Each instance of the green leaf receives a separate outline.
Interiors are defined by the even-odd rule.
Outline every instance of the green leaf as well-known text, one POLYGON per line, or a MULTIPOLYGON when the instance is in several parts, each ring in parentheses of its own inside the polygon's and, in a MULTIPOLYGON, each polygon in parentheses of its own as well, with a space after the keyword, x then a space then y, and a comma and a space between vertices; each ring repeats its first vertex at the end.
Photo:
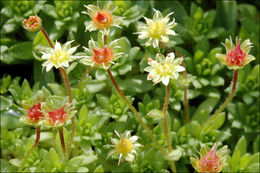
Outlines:
POLYGON ((211 78, 211 82, 210 80, 212 86, 223 86, 224 84, 224 79, 220 76, 215 76, 211 78))
POLYGON ((17 168, 11 165, 6 161, 1 158, 0 165, 1 163, 1 172, 17 172, 17 168))
POLYGON ((56 83, 48 83, 48 85, 53 93, 55 94, 53 95, 62 96, 66 96, 66 91, 64 87, 56 83))
POLYGON ((180 148, 178 149, 172 150, 171 152, 164 156, 164 159, 168 160, 177 161, 179 160, 182 155, 183 151, 184 150, 180 148))
POLYGON ((100 94, 96 94, 97 100, 100 105, 104 108, 108 110, 110 109, 109 104, 110 106, 109 102, 109 99, 105 96, 100 94))
POLYGON ((239 165, 240 165, 240 170, 244 170, 248 165, 250 158, 250 154, 246 153, 248 154, 246 154, 242 157, 241 157, 239 165))
POLYGON ((48 83, 54 83, 55 81, 54 74, 53 70, 51 70, 48 72, 45 71, 47 70, 42 70, 42 62, 40 61, 35 60, 33 66, 33 71, 34 83, 40 82, 39 83, 41 89, 42 86, 47 87, 48 85, 48 83))
POLYGON ((222 112, 220 113, 213 118, 212 120, 208 121, 203 125, 203 129, 202 130, 204 134, 206 134, 212 130, 214 130, 218 129, 224 124, 225 120, 225 112, 222 112))
POLYGON ((259 163, 260 161, 260 153, 259 152, 254 154, 250 157, 249 164, 248 166, 252 164, 259 163))
POLYGON ((152 118, 160 118, 160 119, 164 116, 162 111, 158 110, 151 110, 147 115, 152 118))
POLYGON ((9 20, 4 23, 4 25, 1 24, 2 28, 1 26, 1 34, 7 34, 15 31, 18 27, 19 26, 16 20, 12 18, 9 19, 9 20))
POLYGON ((34 58, 32 52, 32 43, 30 42, 24 42, 16 44, 10 48, 10 52, 16 59, 27 60, 32 60, 34 58))
POLYGON ((96 93, 102 90, 106 85, 106 83, 101 81, 95 80, 90 80, 92 81, 88 81, 88 83, 86 87, 89 93, 96 93))
POLYGON ((234 32, 236 28, 237 24, 237 6, 236 1, 216 1, 216 11, 217 9, 216 18, 216 22, 217 26, 224 26, 225 29, 234 32))
POLYGON ((200 137, 201 132, 201 128, 200 124, 196 121, 191 121, 190 123, 186 124, 187 132, 197 139, 201 138, 200 137))
POLYGON ((89 155, 81 155, 73 158, 66 163, 66 165, 65 170, 69 172, 73 172, 77 170, 77 168, 83 166, 94 162, 97 158, 96 156, 92 154, 87 154, 89 155))
POLYGON ((132 70, 132 65, 130 64, 125 64, 123 65, 118 68, 118 71, 121 76, 122 75, 123 75, 132 70))
POLYGON ((100 165, 97 167, 96 168, 94 171, 94 173, 103 173, 104 171, 103 167, 101 166, 103 165, 100 165))
POLYGON ((84 105, 83 105, 80 110, 79 115, 79 126, 80 126, 84 125, 87 121, 88 117, 88 110, 86 106, 84 105))
POLYGON ((246 153, 247 147, 247 141, 245 137, 243 135, 239 140, 235 148, 234 152, 239 151, 240 152, 240 156, 242 156, 246 153))
POLYGON ((0 107, 0 111, 7 110, 12 106, 13 102, 12 100, 7 98, 3 96, 0 96, 0 104, 1 102, 0 107))
POLYGON ((214 98, 209 98, 207 99, 201 103, 194 114, 192 118, 192 120, 199 121, 197 122, 202 123, 204 122, 208 119, 209 115, 210 114, 217 103, 218 101, 218 99, 214 98))
POLYGON ((51 148, 49 152, 49 158, 53 166, 53 167, 58 168, 62 167, 61 166, 61 164, 59 156, 56 151, 52 148, 51 148))

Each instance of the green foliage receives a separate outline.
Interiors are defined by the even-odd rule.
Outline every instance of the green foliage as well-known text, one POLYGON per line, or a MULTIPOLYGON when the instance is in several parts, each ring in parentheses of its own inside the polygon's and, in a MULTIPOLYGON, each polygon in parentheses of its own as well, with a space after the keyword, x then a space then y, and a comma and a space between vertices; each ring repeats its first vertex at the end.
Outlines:
MULTIPOLYGON (((148 1, 112 1, 114 7, 117 7, 113 14, 124 18, 121 28, 114 27, 110 29, 110 34, 107 38, 108 43, 118 38, 119 51, 113 53, 123 52, 122 57, 111 66, 111 71, 117 83, 129 102, 136 108, 142 119, 148 126, 159 143, 166 149, 167 145, 162 118, 164 115, 162 111, 166 89, 162 84, 155 85, 147 79, 147 74, 143 70, 148 66, 147 59, 155 57, 156 53, 166 54, 172 52, 178 57, 177 50, 183 56, 187 72, 187 79, 181 73, 178 80, 171 80, 171 90, 166 117, 173 151, 163 155, 136 118, 127 104, 113 87, 114 87, 105 69, 94 67, 87 73, 85 72, 89 67, 81 64, 77 58, 66 70, 71 86, 73 105, 77 111, 75 118, 75 124, 76 128, 72 146, 72 153, 64 161, 58 129, 49 129, 42 126, 39 144, 30 155, 25 165, 24 172, 170 172, 168 161, 175 161, 178 172, 193 172, 189 158, 199 151, 201 145, 212 146, 216 141, 218 145, 228 145, 230 152, 227 161, 228 166, 224 168, 223 172, 259 172, 259 121, 260 117, 259 108, 259 12, 257 8, 258 2, 222 1, 148 1), (209 120, 212 115, 223 103, 231 90, 232 84, 232 73, 217 60, 216 54, 226 52, 221 44, 230 35, 233 39, 236 35, 244 40, 249 38, 253 44, 250 53, 257 59, 239 71, 237 87, 233 99, 222 112, 209 120), (175 17, 177 25, 174 30, 178 35, 169 37, 170 41, 166 44, 166 50, 142 46, 145 42, 137 38, 137 26, 145 22, 143 16, 151 19, 154 12, 152 8, 160 10, 164 16, 172 12, 170 21, 175 17), (118 167, 118 160, 107 158, 112 143, 111 138, 116 137, 115 130, 120 134, 129 129, 132 135, 139 136, 138 141, 142 146, 135 156, 134 161, 130 163, 123 159, 118 167), (184 90, 187 86, 189 122, 185 122, 184 99, 184 90)), ((0 69, 4 72, 0 79, 1 153, 1 172, 17 172, 26 153, 35 142, 35 128, 21 123, 18 118, 26 114, 22 106, 22 102, 35 96, 36 92, 41 89, 50 95, 67 97, 66 87, 57 69, 52 69, 48 72, 42 69, 42 52, 49 48, 49 44, 42 32, 29 32, 22 28, 23 19, 36 14, 40 17, 52 43, 74 40, 73 46, 79 45, 75 56, 86 56, 83 46, 88 47, 88 41, 92 38, 102 44, 103 38, 99 31, 85 33, 85 25, 92 19, 87 15, 81 12, 87 10, 83 5, 96 4, 96 1, 23 1, 1 1, 1 40, 0 69)), ((62 127, 66 146, 68 146, 72 125, 70 120, 62 127)), ((100 8, 104 5, 106 1, 99 1, 100 8)))

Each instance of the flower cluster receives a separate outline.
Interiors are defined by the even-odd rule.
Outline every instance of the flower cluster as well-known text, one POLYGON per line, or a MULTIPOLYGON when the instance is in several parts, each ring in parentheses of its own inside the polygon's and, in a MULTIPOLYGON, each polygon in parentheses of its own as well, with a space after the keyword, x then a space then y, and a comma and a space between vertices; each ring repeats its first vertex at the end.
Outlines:
POLYGON ((211 173, 220 172, 226 164, 226 160, 228 155, 228 151, 227 146, 223 146, 220 150, 216 151, 216 146, 217 148, 216 142, 211 149, 204 145, 201 149, 199 155, 200 153, 200 159, 195 156, 195 158, 193 157, 190 158, 192 163, 192 166, 199 172, 207 172, 211 173))
POLYGON ((37 126, 44 125, 48 127, 59 127, 64 125, 68 119, 69 119, 75 115, 76 111, 72 109, 71 105, 68 104, 66 99, 62 97, 54 96, 49 96, 45 95, 40 89, 33 98, 26 100, 23 101, 23 107, 26 111, 26 114, 19 119, 25 124, 37 126))
POLYGON ((178 73, 183 71, 186 69, 182 66, 180 66, 180 64, 183 60, 183 58, 182 57, 174 59, 175 57, 174 53, 169 53, 166 57, 159 53, 158 53, 155 58, 155 60, 151 59, 153 58, 148 58, 148 64, 151 66, 146 67, 144 70, 147 72, 149 72, 147 79, 150 80, 151 80, 156 84, 162 81, 162 82, 166 87, 170 81, 170 79, 176 79, 180 76, 179 75, 178 73))
POLYGON ((137 136, 131 136, 131 135, 130 131, 126 131, 122 134, 120 136, 116 130, 115 132, 119 139, 115 138, 112 138, 111 141, 113 144, 114 145, 109 145, 107 146, 115 148, 111 150, 108 154, 108 158, 113 155, 114 157, 118 158, 119 155, 119 159, 118 164, 119 165, 123 157, 126 161, 132 162, 134 159, 134 155, 137 154, 137 149, 142 146, 142 145, 137 142, 138 138, 137 136))
POLYGON ((30 16, 29 19, 24 19, 23 24, 25 29, 26 29, 30 31, 37 31, 41 28, 42 24, 42 22, 41 18, 36 15, 37 16, 30 16))
POLYGON ((216 54, 216 56, 220 61, 222 63, 227 66, 230 70, 237 70, 242 68, 247 64, 256 59, 255 58, 253 55, 249 55, 249 54, 251 47, 252 47, 249 39, 245 40, 240 46, 241 39, 238 39, 236 46, 233 44, 231 38, 230 39, 226 39, 225 43, 226 55, 224 54, 216 54))

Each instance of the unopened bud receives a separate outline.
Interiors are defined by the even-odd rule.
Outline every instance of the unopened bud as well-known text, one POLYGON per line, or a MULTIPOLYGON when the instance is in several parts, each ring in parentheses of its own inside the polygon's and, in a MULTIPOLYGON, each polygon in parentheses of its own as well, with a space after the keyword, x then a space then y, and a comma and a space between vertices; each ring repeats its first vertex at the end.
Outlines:
POLYGON ((41 28, 42 24, 42 22, 41 18, 36 15, 34 16, 30 16, 28 20, 26 19, 24 19, 23 24, 25 29, 29 30, 27 31, 33 31, 31 32, 37 31, 41 28))

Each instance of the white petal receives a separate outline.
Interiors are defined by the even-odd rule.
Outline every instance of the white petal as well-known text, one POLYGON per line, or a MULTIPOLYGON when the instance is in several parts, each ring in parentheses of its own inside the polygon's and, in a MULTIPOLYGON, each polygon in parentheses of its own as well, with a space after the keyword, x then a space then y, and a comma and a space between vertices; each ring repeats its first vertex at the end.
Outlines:
POLYGON ((167 35, 177 35, 175 32, 175 31, 168 29, 166 32, 167 35))
POLYGON ((60 43, 56 41, 55 47, 55 51, 61 50, 61 44, 60 43))
POLYGON ((131 142, 133 143, 137 141, 138 139, 138 137, 136 136, 132 136, 130 139, 131 142))
POLYGON ((153 46, 154 48, 159 47, 159 41, 160 40, 156 39, 154 40, 153 41, 153 46))
POLYGON ((50 71, 53 66, 51 63, 49 63, 46 68, 47 73, 49 71, 50 71))
POLYGON ((177 72, 180 72, 185 71, 185 68, 182 66, 177 66, 176 69, 177 72))
POLYGON ((77 50, 78 46, 76 46, 71 48, 66 52, 69 52, 67 53, 71 55, 77 50))
POLYGON ((169 76, 164 77, 162 78, 162 82, 166 87, 168 85, 169 81, 169 76))

